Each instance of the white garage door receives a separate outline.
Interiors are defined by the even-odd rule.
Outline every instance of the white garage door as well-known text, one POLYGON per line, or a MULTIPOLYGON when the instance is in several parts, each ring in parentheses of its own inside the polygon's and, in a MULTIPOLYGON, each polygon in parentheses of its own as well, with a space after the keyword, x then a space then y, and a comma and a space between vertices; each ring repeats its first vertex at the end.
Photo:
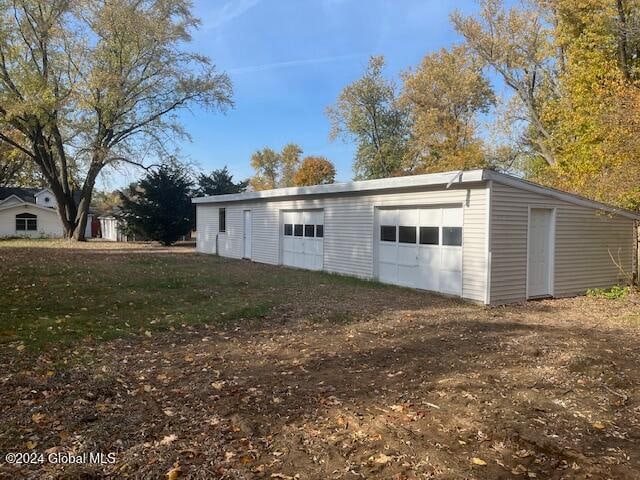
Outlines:
POLYGON ((283 253, 283 265, 312 270, 322 270, 323 264, 324 214, 322 210, 305 210, 303 211, 285 211, 282 215, 283 224, 281 225, 283 253))
POLYGON ((377 234, 378 250, 378 279, 383 282, 457 295, 462 295, 462 238, 463 212, 462 208, 405 208, 401 209, 377 209, 378 230, 377 234))

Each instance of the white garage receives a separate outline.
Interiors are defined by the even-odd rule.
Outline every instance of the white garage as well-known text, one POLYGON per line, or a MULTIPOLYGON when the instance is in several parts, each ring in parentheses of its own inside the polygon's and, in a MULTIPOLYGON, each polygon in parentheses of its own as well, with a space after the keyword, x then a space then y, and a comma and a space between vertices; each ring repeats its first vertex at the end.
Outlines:
POLYGON ((604 288, 629 282, 628 272, 633 271, 634 225, 640 215, 564 192, 547 188, 512 176, 489 170, 473 170, 303 187, 298 187, 196 198, 198 252, 310 270, 319 270, 456 296, 490 305, 518 302, 534 298, 559 297, 583 294, 589 288, 604 288))
POLYGON ((312 270, 322 270, 323 266, 324 220, 323 210, 299 210, 297 211, 283 211, 282 216, 282 247, 283 251, 282 260, 282 265, 312 270))
POLYGON ((379 209, 377 213, 378 235, 378 277, 382 282, 462 296, 462 246, 463 210, 459 205, 448 208, 427 208, 379 209))

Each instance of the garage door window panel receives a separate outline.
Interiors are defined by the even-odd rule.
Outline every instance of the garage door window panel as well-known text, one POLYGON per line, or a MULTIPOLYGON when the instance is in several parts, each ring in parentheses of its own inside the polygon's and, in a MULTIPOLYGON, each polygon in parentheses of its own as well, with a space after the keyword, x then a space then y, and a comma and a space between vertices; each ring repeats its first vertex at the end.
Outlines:
POLYGON ((298 237, 302 237, 303 235, 303 225, 301 224, 295 224, 294 227, 294 236, 298 237))
POLYGON ((443 227, 443 242, 442 242, 444 246, 462 246, 462 227, 443 227))
POLYGON ((316 237, 319 238, 323 238, 323 225, 319 224, 317 225, 316 226, 316 237))
POLYGON ((284 235, 287 236, 292 236, 293 234, 293 224, 285 224, 284 227, 284 235))
POLYGON ((413 226, 399 226, 399 242, 406 244, 415 244, 417 240, 417 227, 413 226))
POLYGON ((313 225, 304 225, 304 236, 307 237, 314 237, 315 235, 315 225, 311 224, 313 225))
POLYGON ((439 245, 439 227, 420 227, 420 232, 419 243, 422 245, 439 245))
POLYGON ((381 228, 380 235, 381 241, 386 242, 397 242, 397 230, 395 225, 382 225, 381 228))

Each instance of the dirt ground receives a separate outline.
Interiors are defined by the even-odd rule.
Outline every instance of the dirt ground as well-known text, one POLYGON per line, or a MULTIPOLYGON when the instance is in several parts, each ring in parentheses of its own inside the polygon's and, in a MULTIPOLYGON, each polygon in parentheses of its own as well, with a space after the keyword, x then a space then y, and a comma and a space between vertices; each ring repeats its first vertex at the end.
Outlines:
MULTIPOLYGON (((557 479, 640 479, 640 297, 634 294, 622 300, 583 298, 544 301, 492 309, 420 292, 359 282, 328 281, 314 273, 294 272, 318 281, 286 283, 286 295, 255 320, 174 325, 165 331, 147 331, 110 340, 83 339, 68 347, 55 345, 33 352, 10 339, 0 343, 0 454, 24 451, 44 454, 45 461, 32 465, 0 464, 0 478, 281 479, 499 479, 522 478, 557 479), (48 454, 115 453, 114 463, 63 465, 47 461, 48 454)), ((249 277, 280 274, 281 268, 241 262, 211 263, 215 275, 227 275, 230 267, 249 277)), ((93 254, 87 262, 113 262, 113 256, 93 254)), ((183 252, 184 261, 200 262, 202 257, 183 252)), ((170 253, 149 251, 161 261, 170 253)), ((248 295, 238 286, 238 295, 248 295)))

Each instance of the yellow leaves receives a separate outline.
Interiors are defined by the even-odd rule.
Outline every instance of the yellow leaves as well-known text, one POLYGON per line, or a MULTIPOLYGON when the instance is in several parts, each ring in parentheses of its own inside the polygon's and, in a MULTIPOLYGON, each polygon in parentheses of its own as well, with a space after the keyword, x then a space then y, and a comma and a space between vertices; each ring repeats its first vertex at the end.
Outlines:
POLYGON ((221 391, 224 386, 225 382, 223 381, 216 381, 211 383, 212 388, 219 391, 220 389, 221 391))
POLYGON ((482 466, 486 466, 488 464, 482 459, 477 457, 473 457, 472 460, 471 460, 474 465, 482 466))
POLYGON ((26 444, 25 444, 28 449, 31 450, 35 449, 38 445, 38 442, 31 440, 29 441, 27 441, 26 444))
POLYGON ((171 470, 168 471, 166 475, 167 479, 168 480, 175 480, 180 476, 181 472, 181 468, 178 462, 176 462, 171 470))
POLYGON ((46 417, 43 413, 37 412, 39 413, 34 413, 31 417, 32 421, 37 424, 39 424, 43 423, 46 417))
POLYGON ((595 428, 599 430, 602 430, 606 428, 606 427, 602 422, 598 421, 597 421, 592 424, 592 426, 595 428))
POLYGON ((394 458, 383 453, 379 453, 378 455, 369 457, 369 461, 371 461, 376 464, 384 465, 392 461, 393 459, 394 458))
POLYGON ((168 445, 174 442, 178 438, 175 434, 171 434, 164 437, 163 438, 160 442, 160 445, 168 445))

